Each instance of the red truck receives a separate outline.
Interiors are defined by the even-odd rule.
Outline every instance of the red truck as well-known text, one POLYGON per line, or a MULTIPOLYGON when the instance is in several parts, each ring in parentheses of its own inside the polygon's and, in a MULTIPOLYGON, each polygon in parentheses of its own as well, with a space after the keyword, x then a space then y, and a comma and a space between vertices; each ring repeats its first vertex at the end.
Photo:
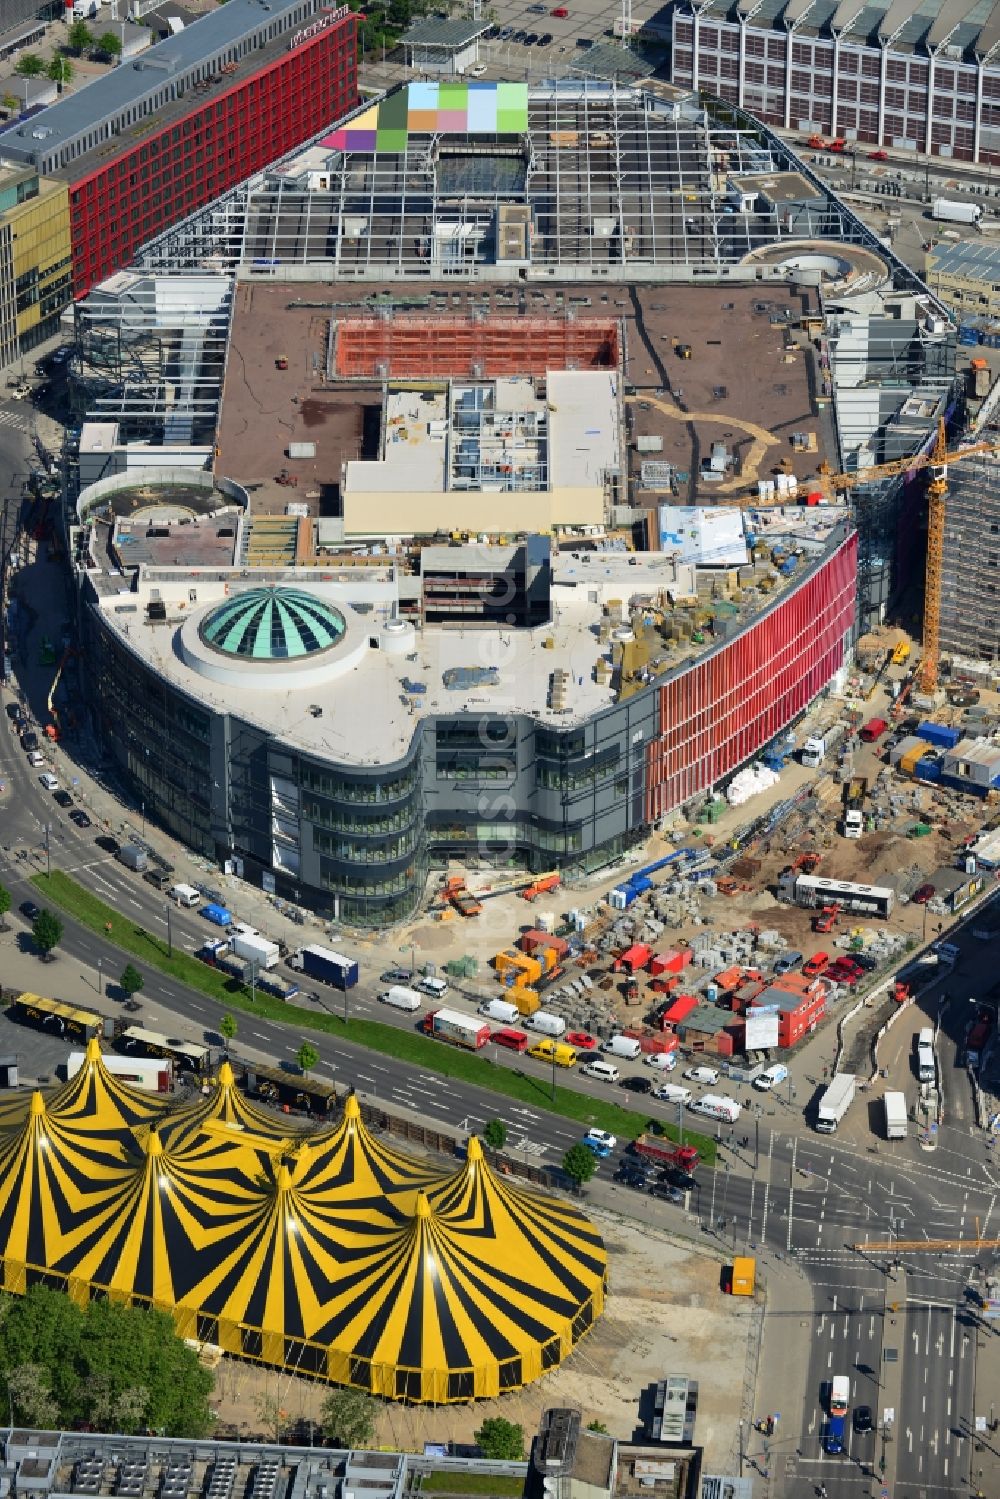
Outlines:
POLYGON ((679 1145, 665 1136, 642 1134, 633 1143, 634 1152, 644 1158, 660 1165, 677 1167, 690 1174, 694 1172, 699 1160, 699 1153, 694 1147, 679 1145))
POLYGON ((874 743, 886 733, 888 728, 887 720, 876 717, 870 720, 861 728, 859 737, 863 743, 874 743))
POLYGON ((443 1009, 430 1012, 425 1016, 422 1024, 426 1034, 470 1050, 478 1050, 490 1040, 490 1027, 476 1018, 456 1011, 443 1009))

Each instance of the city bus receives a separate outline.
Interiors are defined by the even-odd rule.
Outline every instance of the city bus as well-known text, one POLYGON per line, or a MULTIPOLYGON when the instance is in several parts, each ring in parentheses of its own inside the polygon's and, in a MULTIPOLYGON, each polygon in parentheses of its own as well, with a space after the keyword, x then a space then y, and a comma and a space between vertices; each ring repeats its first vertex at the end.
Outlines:
POLYGON ((19 995, 12 1005, 12 1018, 23 1023, 32 1025, 62 1037, 88 1041, 103 1032, 104 1020, 99 1014, 74 1007, 66 1003, 25 991, 19 995))
POLYGON ((116 1025, 115 1042, 117 1048, 127 1054, 172 1060, 179 1072, 185 1070, 206 1076, 211 1070, 211 1051, 207 1046, 173 1037, 168 1037, 141 1027, 127 1025, 120 1028, 116 1025))
POLYGON ((242 1061, 234 1064, 241 1086, 248 1092, 277 1108, 287 1111, 299 1111, 322 1118, 335 1111, 337 1102, 336 1085, 314 1077, 286 1072, 278 1068, 255 1062, 242 1061))

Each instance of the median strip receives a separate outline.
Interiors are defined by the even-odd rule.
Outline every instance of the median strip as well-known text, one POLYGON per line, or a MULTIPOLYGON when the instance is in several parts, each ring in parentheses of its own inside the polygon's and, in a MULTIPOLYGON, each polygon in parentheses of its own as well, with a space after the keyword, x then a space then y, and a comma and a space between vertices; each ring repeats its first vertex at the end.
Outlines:
MULTIPOLYGON (((174 946, 173 955, 168 954, 166 939, 138 925, 59 869, 31 877, 41 898, 57 906, 79 923, 146 966, 208 996, 225 1009, 239 1010, 307 1031, 322 1033, 413 1064, 441 1076, 463 1081, 589 1126, 594 1125, 631 1140, 648 1128, 648 1117, 609 1101, 597 1099, 557 1085, 553 1099, 547 1076, 501 1068, 486 1058, 380 1022, 353 1017, 346 1022, 335 1014, 317 1014, 260 991, 252 1002, 248 988, 239 981, 212 968, 174 946)), ((696 1147, 706 1165, 715 1161, 716 1145, 713 1139, 685 1131, 685 1140, 696 1147)), ((662 1124, 663 1133, 675 1140, 680 1136, 675 1126, 662 1124)))

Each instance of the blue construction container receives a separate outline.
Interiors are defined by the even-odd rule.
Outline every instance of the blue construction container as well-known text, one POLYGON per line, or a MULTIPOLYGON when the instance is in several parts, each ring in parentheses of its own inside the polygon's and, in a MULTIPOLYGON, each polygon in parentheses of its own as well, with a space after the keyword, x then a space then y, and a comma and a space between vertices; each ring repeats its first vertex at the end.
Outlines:
POLYGON ((916 779, 935 782, 941 780, 941 761, 935 758, 924 757, 915 764, 914 775, 916 779))
POLYGON ((954 748, 962 737, 958 729, 931 721, 921 722, 916 732, 919 738, 938 747, 946 749, 954 748))
POLYGON ((978 346, 980 342, 980 332, 978 328, 966 325, 960 325, 958 331, 958 342, 960 345, 973 346, 978 346))

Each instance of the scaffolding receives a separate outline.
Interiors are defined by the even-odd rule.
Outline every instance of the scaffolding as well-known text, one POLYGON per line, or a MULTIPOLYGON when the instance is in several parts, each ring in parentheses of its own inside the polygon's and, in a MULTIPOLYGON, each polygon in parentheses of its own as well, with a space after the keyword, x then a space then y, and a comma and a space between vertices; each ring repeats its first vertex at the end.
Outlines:
POLYGON ((574 319, 571 309, 564 317, 526 318, 384 315, 348 318, 338 322, 334 332, 335 364, 330 374, 342 379, 463 376, 487 379, 514 374, 542 376, 550 369, 617 368, 622 334, 617 320, 593 318, 574 319))

